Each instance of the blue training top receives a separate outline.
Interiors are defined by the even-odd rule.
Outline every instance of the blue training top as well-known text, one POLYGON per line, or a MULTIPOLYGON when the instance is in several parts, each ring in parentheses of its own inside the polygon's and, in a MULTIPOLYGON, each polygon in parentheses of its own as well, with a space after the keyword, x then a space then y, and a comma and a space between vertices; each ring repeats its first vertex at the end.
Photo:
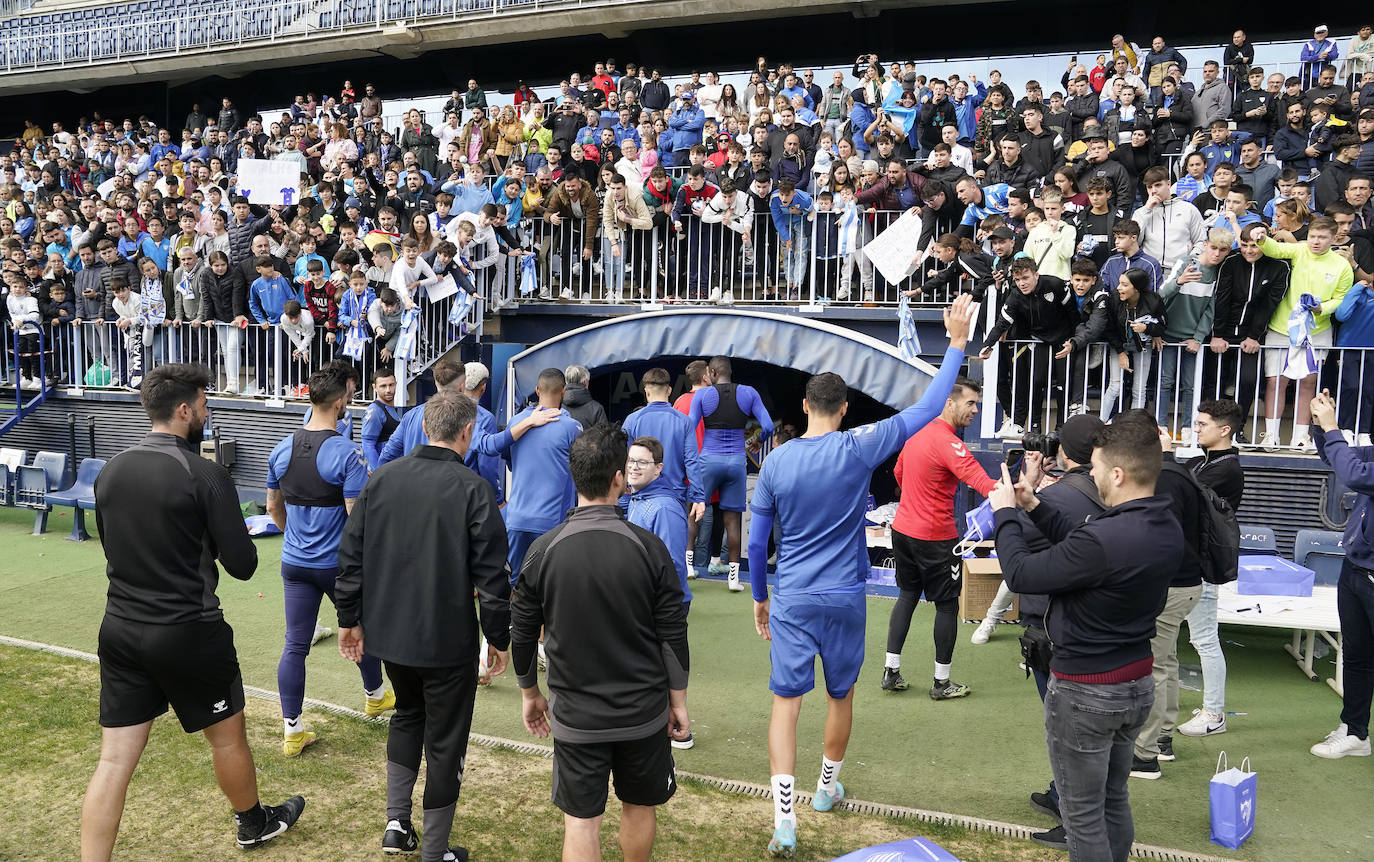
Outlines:
POLYGON ((863 591, 870 567, 864 530, 864 518, 872 471, 899 450, 911 435, 939 416, 960 371, 964 352, 950 347, 939 370, 919 401, 893 417, 846 431, 793 439, 772 451, 762 465, 752 499, 749 554, 753 595, 759 602, 767 598, 766 561, 754 575, 753 560, 767 561, 767 541, 776 516, 782 529, 777 548, 777 593, 781 595, 863 591))
MULTIPOLYGON (((310 568, 333 569, 337 567, 337 551, 347 513, 345 505, 317 506, 296 505, 287 500, 287 522, 281 556, 283 563, 310 568)), ((357 447, 345 438, 335 435, 325 439, 316 453, 315 468, 324 484, 341 488, 341 499, 353 499, 359 496, 367 480, 367 467, 357 447)), ((266 488, 280 491, 282 480, 291 464, 295 434, 278 443, 269 457, 266 488)))
POLYGON ((705 421, 706 426, 700 451, 701 455, 743 455, 745 447, 744 423, 743 416, 751 416, 759 421, 764 438, 771 435, 774 429, 774 425, 757 391, 751 386, 740 384, 734 386, 736 405, 721 404, 720 384, 702 388, 694 393, 688 416, 688 426, 694 430, 700 422, 705 421), (720 408, 741 415, 740 421, 729 423, 738 427, 712 427, 711 418, 720 408))
MULTIPOLYGON (((508 529, 542 534, 561 523, 569 510, 576 506, 577 498, 570 471, 569 451, 573 441, 583 430, 581 424, 560 407, 561 419, 528 430, 517 442, 508 430, 474 437, 473 449, 484 455, 500 455, 508 457, 511 463, 512 478, 506 507, 503 512, 508 529)), ((509 424, 512 428, 529 416, 535 408, 531 406, 512 417, 509 424)))
POLYGON ((662 473, 653 484, 669 489, 680 500, 687 499, 691 502, 705 502, 695 434, 688 418, 666 402, 652 402, 628 416, 623 426, 631 444, 638 437, 651 437, 659 441, 664 450, 662 473))

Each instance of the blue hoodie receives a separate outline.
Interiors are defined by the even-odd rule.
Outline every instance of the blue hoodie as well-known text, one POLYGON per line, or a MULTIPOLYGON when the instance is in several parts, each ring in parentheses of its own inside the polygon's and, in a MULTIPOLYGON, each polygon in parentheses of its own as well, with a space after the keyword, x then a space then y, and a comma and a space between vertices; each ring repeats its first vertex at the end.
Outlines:
POLYGON ((852 130, 852 141, 857 152, 866 157, 872 147, 864 140, 863 133, 875 120, 876 116, 870 107, 866 104, 855 102, 850 112, 849 117, 852 130))
POLYGON ((285 277, 279 275, 270 280, 259 277, 253 282, 249 295, 250 310, 255 320, 260 323, 267 322, 275 325, 279 323, 286 302, 293 299, 304 304, 304 300, 285 277))
POLYGON ((693 597, 688 583, 685 553, 687 549, 688 529, 687 518, 680 499, 676 492, 665 484, 662 476, 644 488, 630 495, 627 516, 629 522, 648 530, 658 536, 668 550, 681 584, 685 602, 691 602, 693 597))
POLYGON ((959 134, 959 143, 970 145, 976 137, 977 125, 977 107, 982 104, 986 96, 986 87, 979 81, 976 85, 976 92, 970 92, 962 102, 950 97, 950 102, 955 109, 959 134))
POLYGON ((774 191, 770 197, 770 211, 775 228, 781 240, 790 241, 794 230, 805 231, 805 216, 813 210, 813 203, 811 196, 797 188, 790 206, 781 201, 779 192, 774 191), (789 212, 793 208, 800 209, 799 213, 789 212))
POLYGON ((651 437, 659 441, 664 450, 663 471, 653 485, 673 491, 680 501, 704 502, 703 485, 699 470, 699 452, 694 428, 690 426, 686 415, 675 409, 668 402, 652 402, 628 416, 622 426, 631 441, 639 437, 651 437))
POLYGON ((687 102, 668 119, 668 126, 672 133, 672 150, 689 150, 693 145, 702 143, 705 115, 694 99, 687 102))

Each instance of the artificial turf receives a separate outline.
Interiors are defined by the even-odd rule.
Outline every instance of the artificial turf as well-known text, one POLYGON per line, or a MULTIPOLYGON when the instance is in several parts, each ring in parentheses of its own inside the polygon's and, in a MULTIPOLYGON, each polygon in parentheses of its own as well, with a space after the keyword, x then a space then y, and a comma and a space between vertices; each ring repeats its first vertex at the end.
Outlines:
MULTIPOLYGON (((1322 860, 1370 858, 1371 837, 1363 804, 1374 761, 1358 757, 1329 763, 1306 751, 1339 722, 1340 701, 1326 685, 1303 678, 1281 647, 1286 638, 1257 628, 1223 627, 1222 636, 1230 668, 1228 690, 1230 732, 1205 740, 1175 737, 1176 762, 1163 764, 1163 780, 1130 782, 1138 842, 1252 860, 1322 860), (1226 851, 1208 842, 1208 782, 1222 749, 1234 764, 1247 755, 1259 773, 1257 832, 1241 851, 1226 851)), ((853 798, 1046 827, 1051 823, 1028 808, 1026 798, 1048 783, 1042 715, 1033 683, 1020 670, 1015 626, 1003 626, 986 647, 967 643, 973 626, 961 626, 953 677, 974 689, 964 700, 933 702, 925 694, 932 663, 930 608, 922 604, 913 623, 902 668, 913 689, 897 695, 878 690, 890 600, 869 599, 868 659, 855 696, 855 728, 841 778, 853 798)), ((677 758, 683 770, 758 783, 767 782, 766 726, 770 706, 767 645, 754 632, 749 595, 728 593, 721 582, 697 582, 689 623, 693 675, 687 698, 698 745, 677 758)), ((78 545, 64 541, 70 515, 55 512, 46 537, 27 536, 33 519, 25 512, 0 509, 0 634, 93 651, 104 600, 103 560, 97 540, 78 545)), ((228 621, 233 625, 246 684, 273 689, 283 630, 282 595, 278 573, 280 539, 259 540, 259 574, 248 583, 222 578, 219 591, 228 621)), ((357 670, 338 656, 332 640, 321 643, 308 659, 307 696, 358 709, 363 697, 357 670)), ((474 731, 518 740, 528 738, 520 722, 518 690, 509 674, 478 694, 474 731)), ((812 782, 819 767, 823 706, 815 693, 804 707, 799 735, 798 782, 812 782)), ((1200 705, 1200 692, 1183 691, 1180 722, 1200 705)), ((1329 658, 1318 662, 1325 677, 1334 669, 1329 658)), ((1197 662, 1185 642, 1181 660, 1197 662)), ((327 605, 320 619, 333 625, 327 605)), ((328 733, 318 747, 328 750, 328 733)))

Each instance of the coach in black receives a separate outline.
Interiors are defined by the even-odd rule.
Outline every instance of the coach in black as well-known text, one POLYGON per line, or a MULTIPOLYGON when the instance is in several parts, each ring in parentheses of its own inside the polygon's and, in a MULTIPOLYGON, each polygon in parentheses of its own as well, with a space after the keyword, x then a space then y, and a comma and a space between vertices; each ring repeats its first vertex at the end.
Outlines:
POLYGON ((205 366, 169 363, 152 370, 142 383, 141 400, 152 426, 141 442, 116 456, 103 468, 95 484, 96 518, 107 560, 108 598, 99 634, 101 755, 82 808, 81 851, 82 862, 105 862, 112 853, 130 779, 147 742, 153 720, 172 706, 185 732, 203 732, 211 746, 216 778, 235 811, 239 845, 245 848, 264 843, 291 828, 305 807, 305 799, 296 795, 278 807, 260 805, 253 759, 245 733, 243 688, 231 628, 224 619, 216 593, 218 574, 216 559, 234 579, 249 580, 257 567, 257 555, 240 512, 236 489, 226 469, 200 457, 195 450, 208 416, 205 389, 211 379, 205 366))
POLYGON ((564 523, 532 542, 512 602, 511 642, 526 727, 538 737, 553 736, 555 742, 552 799, 565 814, 563 861, 584 862, 601 859, 599 835, 607 798, 607 778, 614 773, 616 795, 623 803, 619 839, 626 862, 648 861, 656 827, 655 807, 668 801, 677 789, 669 736, 683 741, 691 733, 685 698, 689 664, 686 615, 681 584, 668 550, 654 533, 628 522, 616 503, 625 486, 624 469, 628 438, 620 428, 603 423, 584 431, 573 443, 568 457, 579 501, 564 523), (554 698, 552 709, 538 687, 536 656, 540 627, 544 627, 549 689, 554 698))
POLYGON ((477 404, 464 393, 440 392, 424 404, 423 429, 430 442, 375 471, 352 509, 341 540, 335 598, 340 628, 339 648, 344 657, 359 662, 364 652, 382 659, 396 695, 396 712, 390 723, 387 751, 387 826, 383 836, 384 852, 412 852, 419 843, 411 821, 412 797, 423 752, 427 769, 423 804, 423 862, 466 861, 467 850, 447 844, 461 785, 477 685, 478 621, 472 602, 474 587, 479 595, 481 629, 489 644, 487 660, 494 676, 507 667, 510 617, 506 535, 492 486, 463 464, 477 417, 477 404))
POLYGON ((1044 703, 1047 743, 1072 862, 1125 862, 1135 834, 1127 791, 1134 739, 1147 718, 1155 695, 1150 644, 1158 614, 1164 604, 1171 573, 1179 567, 1183 534, 1167 500, 1154 493, 1162 462, 1160 442, 1154 427, 1135 421, 1106 426, 1096 437, 1091 472, 1107 510, 1082 524, 1039 500, 1025 481, 1013 486, 1006 473, 989 498, 996 513, 996 544, 1006 583, 1014 592, 1050 595, 1045 625, 1052 643, 1051 676, 1044 703), (1054 544, 1035 553, 1029 548, 1046 538, 1054 544))

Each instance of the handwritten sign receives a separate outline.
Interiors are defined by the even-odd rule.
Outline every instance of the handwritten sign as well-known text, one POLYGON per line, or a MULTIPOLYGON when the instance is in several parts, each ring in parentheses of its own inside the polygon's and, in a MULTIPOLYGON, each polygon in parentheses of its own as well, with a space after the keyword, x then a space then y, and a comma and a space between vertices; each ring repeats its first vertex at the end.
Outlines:
POLYGON ((245 159, 238 162, 238 172, 237 191, 254 204, 266 206, 272 205, 289 206, 297 202, 299 193, 300 174, 298 162, 291 160, 273 160, 245 159))
POLYGON ((889 283, 898 284, 907 278, 915 271, 921 227, 920 216, 908 211, 863 247, 862 251, 889 283))

